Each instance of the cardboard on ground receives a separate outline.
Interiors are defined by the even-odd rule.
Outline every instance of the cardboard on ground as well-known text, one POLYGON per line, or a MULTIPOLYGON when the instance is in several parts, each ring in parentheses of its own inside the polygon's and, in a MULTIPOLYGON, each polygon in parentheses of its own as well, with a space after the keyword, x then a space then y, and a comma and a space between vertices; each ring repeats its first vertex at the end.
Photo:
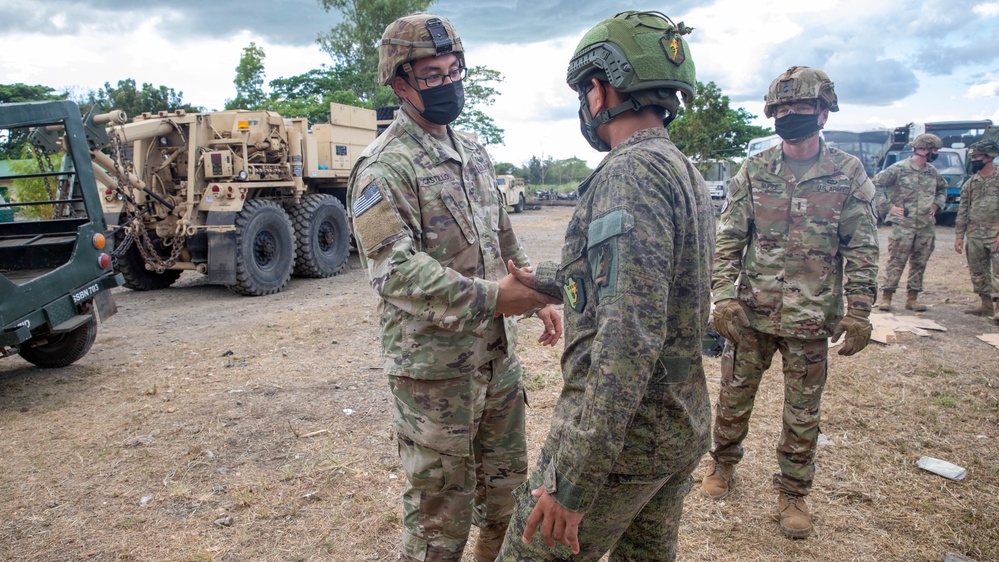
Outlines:
POLYGON ((870 317, 873 329, 871 339, 880 343, 898 343, 896 332, 906 331, 925 338, 930 335, 929 331, 947 331, 947 329, 933 321, 919 316, 896 316, 890 313, 872 313, 870 317))

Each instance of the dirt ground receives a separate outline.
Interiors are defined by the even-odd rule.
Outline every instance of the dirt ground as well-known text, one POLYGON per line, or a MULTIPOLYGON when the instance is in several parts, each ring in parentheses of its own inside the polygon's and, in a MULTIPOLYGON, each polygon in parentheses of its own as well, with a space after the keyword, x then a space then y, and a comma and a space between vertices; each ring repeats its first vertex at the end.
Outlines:
MULTIPOLYGON (((103 325, 91 353, 71 367, 45 372, 16 357, 0 360, 0 558, 7 560, 319 561, 393 560, 398 539, 403 474, 392 436, 373 295, 354 255, 345 275, 325 280, 293 279, 285 293, 261 298, 240 297, 188 273, 171 289, 155 292, 114 291, 120 312, 103 325)), ((680 539, 680 560, 775 560, 940 561, 950 551, 981 561, 999 558, 999 351, 974 336, 999 331, 991 322, 960 313, 974 301, 964 259, 952 251, 953 229, 940 226, 923 299, 931 309, 924 315, 949 329, 923 338, 905 332, 897 345, 874 345, 852 358, 833 354, 823 404, 823 432, 829 442, 818 450, 816 483, 809 504, 815 516, 815 536, 798 542, 782 538, 771 515, 776 501, 771 485, 782 396, 778 359, 761 387, 736 491, 722 503, 708 501, 695 492, 688 497, 680 539), (914 463, 924 455, 948 460, 968 469, 965 481, 952 482, 918 469, 914 463)), ((540 321, 522 320, 520 355, 527 368, 526 382, 532 407, 528 423, 532 460, 544 437, 560 384, 557 349, 539 347, 540 321)), ((552 207, 513 216, 515 226, 533 260, 557 259, 571 207, 552 207)), ((705 362, 712 395, 718 394, 719 362, 710 358, 705 362)))

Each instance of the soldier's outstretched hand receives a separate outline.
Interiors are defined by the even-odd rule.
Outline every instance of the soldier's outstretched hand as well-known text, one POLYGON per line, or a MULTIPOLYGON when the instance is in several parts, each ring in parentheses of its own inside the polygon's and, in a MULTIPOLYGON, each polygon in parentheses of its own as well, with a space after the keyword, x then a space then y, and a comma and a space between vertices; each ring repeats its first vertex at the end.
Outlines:
MULTIPOLYGON (((499 294, 497 299, 495 315, 500 316, 519 315, 548 305, 561 303, 560 299, 543 294, 533 289, 533 281, 530 287, 521 282, 513 273, 509 273, 499 281, 499 294)), ((508 260, 508 270, 519 271, 514 266, 512 260, 508 260)), ((532 280, 534 274, 528 272, 532 280)))

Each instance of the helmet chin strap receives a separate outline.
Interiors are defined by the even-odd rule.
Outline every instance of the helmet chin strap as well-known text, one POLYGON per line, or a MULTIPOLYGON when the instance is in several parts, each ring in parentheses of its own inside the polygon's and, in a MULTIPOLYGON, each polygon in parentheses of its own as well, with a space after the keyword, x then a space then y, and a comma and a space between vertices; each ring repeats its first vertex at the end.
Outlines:
POLYGON ((583 127, 590 143, 593 147, 600 151, 606 151, 610 150, 610 146, 598 136, 597 129, 600 125, 608 122, 618 115, 626 111, 633 110, 637 111, 641 108, 641 104, 633 98, 630 98, 624 102, 612 108, 605 110, 594 116, 590 110, 589 103, 585 96, 581 91, 581 110, 586 117, 586 121, 583 127))

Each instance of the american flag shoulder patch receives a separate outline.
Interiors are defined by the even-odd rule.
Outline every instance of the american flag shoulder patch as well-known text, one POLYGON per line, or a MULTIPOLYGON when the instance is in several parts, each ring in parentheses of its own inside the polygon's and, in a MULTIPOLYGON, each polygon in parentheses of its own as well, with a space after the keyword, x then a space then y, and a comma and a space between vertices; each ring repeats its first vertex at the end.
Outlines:
POLYGON ((352 216, 358 217, 382 200, 383 196, 378 186, 377 181, 372 181, 366 189, 362 192, 360 197, 354 201, 352 208, 352 216))

